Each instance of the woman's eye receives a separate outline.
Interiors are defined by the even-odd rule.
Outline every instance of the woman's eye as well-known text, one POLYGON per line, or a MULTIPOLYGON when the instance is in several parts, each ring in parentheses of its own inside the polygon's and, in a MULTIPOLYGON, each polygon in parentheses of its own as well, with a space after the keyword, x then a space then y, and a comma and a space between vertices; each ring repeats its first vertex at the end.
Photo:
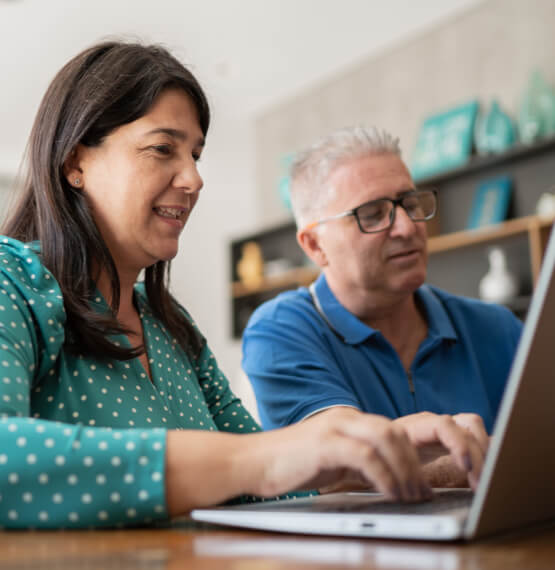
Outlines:
POLYGON ((199 153, 192 153, 192 156, 195 162, 199 162, 201 159, 201 154, 199 153))
POLYGON ((150 147, 158 153, 164 155, 170 155, 171 153, 171 149, 170 145, 152 145, 154 146, 150 147))

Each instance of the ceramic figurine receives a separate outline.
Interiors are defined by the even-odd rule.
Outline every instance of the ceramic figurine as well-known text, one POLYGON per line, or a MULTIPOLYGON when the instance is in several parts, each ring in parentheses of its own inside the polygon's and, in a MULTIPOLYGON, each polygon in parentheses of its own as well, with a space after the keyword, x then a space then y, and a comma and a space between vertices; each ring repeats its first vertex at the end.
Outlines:
POLYGON ((544 81, 542 90, 539 97, 539 103, 542 115, 543 127, 543 136, 551 136, 555 135, 555 94, 552 88, 544 81))
POLYGON ((250 289, 255 289, 261 285, 264 279, 263 272, 264 265, 263 258, 260 246, 255 241, 249 241, 242 246, 241 253, 241 257, 237 263, 237 272, 239 279, 244 286, 250 289))
POLYGON ((542 98, 545 99, 545 83, 541 74, 537 69, 531 74, 523 95, 520 108, 520 112, 518 120, 519 132, 520 138, 523 143, 529 144, 542 137, 545 131, 544 118, 544 112, 542 109, 542 98))
POLYGON ((475 146, 479 154, 496 153, 500 153, 505 151, 515 142, 515 130, 511 118, 500 107, 497 101, 493 99, 490 109, 487 113, 483 114, 477 119, 475 131, 475 146))
POLYGON ((548 192, 544 192, 540 197, 537 203, 536 208, 536 212, 539 216, 547 218, 555 217, 555 194, 548 192))
POLYGON ((502 304, 506 303, 515 298, 518 292, 518 285, 516 277, 511 273, 507 269, 505 252, 499 247, 495 247, 490 250, 488 255, 489 261, 489 270, 480 281, 479 286, 479 295, 482 300, 502 304))

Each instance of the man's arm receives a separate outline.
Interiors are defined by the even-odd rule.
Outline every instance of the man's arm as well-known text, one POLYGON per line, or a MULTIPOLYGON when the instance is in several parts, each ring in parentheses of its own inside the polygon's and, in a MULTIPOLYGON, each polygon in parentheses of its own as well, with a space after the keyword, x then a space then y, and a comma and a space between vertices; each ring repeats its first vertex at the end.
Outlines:
POLYGON ((257 309, 243 335, 243 368, 253 386, 259 408, 262 425, 266 429, 272 429, 298 422, 321 410, 339 405, 360 408, 360 404, 355 395, 344 380, 344 376, 318 324, 319 317, 311 314, 311 306, 304 306, 303 300, 295 299, 277 304, 275 300, 257 309))

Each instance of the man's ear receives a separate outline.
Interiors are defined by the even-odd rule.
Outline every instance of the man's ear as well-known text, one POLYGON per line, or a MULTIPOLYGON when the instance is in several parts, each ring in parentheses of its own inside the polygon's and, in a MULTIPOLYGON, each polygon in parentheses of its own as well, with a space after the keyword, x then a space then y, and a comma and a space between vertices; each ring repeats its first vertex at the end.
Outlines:
POLYGON ((71 152, 64 163, 63 170, 64 175, 69 184, 75 188, 82 188, 84 183, 83 170, 81 166, 83 145, 77 145, 71 152))
POLYGON ((318 232, 314 229, 305 230, 303 229, 297 232, 296 237, 298 243, 308 257, 318 266, 322 268, 328 265, 328 262, 325 253, 321 247, 318 232))

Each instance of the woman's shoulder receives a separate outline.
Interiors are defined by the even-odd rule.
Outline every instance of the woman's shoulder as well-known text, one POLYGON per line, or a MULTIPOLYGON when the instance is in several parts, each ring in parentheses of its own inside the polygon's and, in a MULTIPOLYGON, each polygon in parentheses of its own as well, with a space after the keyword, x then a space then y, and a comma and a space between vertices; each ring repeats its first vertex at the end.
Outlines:
POLYGON ((42 262, 40 255, 40 246, 38 242, 25 243, 10 237, 0 236, 0 290, 15 304, 22 304, 34 313, 39 325, 42 317, 65 321, 65 314, 61 290, 55 278, 42 262))

